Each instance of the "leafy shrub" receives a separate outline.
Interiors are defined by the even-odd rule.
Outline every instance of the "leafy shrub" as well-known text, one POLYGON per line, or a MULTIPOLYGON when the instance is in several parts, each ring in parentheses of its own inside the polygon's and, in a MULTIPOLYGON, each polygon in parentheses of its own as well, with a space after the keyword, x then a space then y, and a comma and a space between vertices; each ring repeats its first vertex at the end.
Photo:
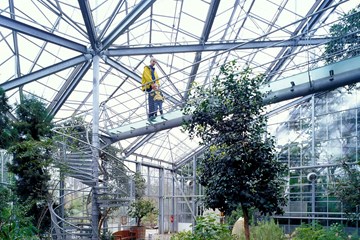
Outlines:
POLYGON ((285 235, 284 235, 283 231, 279 225, 275 223, 276 222, 272 219, 269 221, 265 221, 259 222, 261 223, 256 226, 255 226, 250 229, 251 235, 250 235, 252 239, 260 240, 272 240, 276 239, 277 240, 281 240, 285 239, 285 235))
POLYGON ((3 240, 24 239, 29 240, 38 240, 38 230, 32 223, 32 218, 25 215, 28 210, 30 206, 25 203, 21 205, 12 202, 12 198, 16 198, 12 194, 9 189, 0 185, 0 239, 3 240))
POLYGON ((192 234, 190 231, 184 232, 180 232, 171 237, 171 240, 237 240, 236 236, 232 236, 231 232, 227 224, 220 224, 218 217, 214 214, 209 214, 205 216, 201 216, 197 218, 196 225, 194 228, 194 232, 192 234))
POLYGON ((182 231, 178 233, 176 233, 176 234, 172 236, 170 240, 193 240, 195 239, 193 233, 192 235, 191 231, 182 231))
POLYGON ((331 225, 329 229, 327 229, 320 225, 320 224, 316 222, 312 224, 303 224, 295 230, 295 235, 293 239, 294 240, 338 240, 355 239, 350 236, 348 238, 347 234, 344 231, 342 226, 338 224, 335 224, 331 225))

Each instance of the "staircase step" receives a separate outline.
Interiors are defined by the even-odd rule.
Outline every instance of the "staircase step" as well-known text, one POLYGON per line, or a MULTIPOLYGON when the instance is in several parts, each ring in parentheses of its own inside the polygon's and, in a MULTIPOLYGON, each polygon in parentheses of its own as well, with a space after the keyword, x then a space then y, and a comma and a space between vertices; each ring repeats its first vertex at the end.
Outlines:
POLYGON ((65 162, 73 164, 92 164, 93 160, 92 162, 92 159, 67 159, 65 162))
POLYGON ((72 157, 77 158, 87 156, 91 156, 92 158, 92 152, 90 151, 86 151, 88 152, 74 152, 66 154, 67 157, 72 157))
POLYGON ((93 180, 79 180, 86 185, 91 186, 91 187, 96 185, 95 181, 93 180))
POLYGON ((88 175, 79 173, 75 174, 77 173, 68 173, 67 175, 74 178, 78 179, 82 181, 84 180, 86 181, 90 180, 93 181, 93 179, 92 175, 88 175))
POLYGON ((84 232, 82 231, 87 232, 91 232, 92 229, 90 225, 86 225, 88 226, 87 228, 77 227, 65 226, 64 229, 65 230, 68 232, 79 232, 77 231, 84 232))
POLYGON ((76 172, 76 173, 80 172, 85 174, 89 174, 89 171, 91 175, 92 171, 92 168, 87 168, 82 166, 76 167, 72 166, 72 168, 67 170, 70 172, 76 172))
POLYGON ((129 199, 99 199, 96 201, 100 204, 115 203, 122 203, 127 202, 125 203, 132 201, 129 199))

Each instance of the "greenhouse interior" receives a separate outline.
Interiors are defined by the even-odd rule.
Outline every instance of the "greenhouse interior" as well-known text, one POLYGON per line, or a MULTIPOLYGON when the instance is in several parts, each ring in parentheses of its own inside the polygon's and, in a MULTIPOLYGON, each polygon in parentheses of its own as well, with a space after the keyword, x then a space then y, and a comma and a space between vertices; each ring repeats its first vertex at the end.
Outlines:
POLYGON ((332 232, 341 239, 359 239, 360 233, 360 149, 360 0, 223 0, 41 0, 21 1, 0 1, 0 106, 0 178, 0 239, 210 239, 336 239, 300 237, 306 231, 322 230, 325 235, 332 232), (281 230, 281 238, 252 238, 263 222, 274 223, 271 227, 281 230), (204 237, 206 227, 213 228, 212 237, 204 237), (161 93, 162 100, 156 100, 153 94, 161 93))

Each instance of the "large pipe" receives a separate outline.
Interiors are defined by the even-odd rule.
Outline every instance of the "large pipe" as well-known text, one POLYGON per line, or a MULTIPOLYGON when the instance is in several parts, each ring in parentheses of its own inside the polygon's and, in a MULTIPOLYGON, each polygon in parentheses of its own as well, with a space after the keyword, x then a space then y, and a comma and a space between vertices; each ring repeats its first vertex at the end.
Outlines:
POLYGON ((304 83, 290 87, 279 90, 274 92, 270 92, 266 98, 264 99, 264 103, 267 104, 275 103, 296 98, 299 97, 321 92, 335 89, 340 87, 359 82, 360 80, 360 67, 359 69, 355 69, 351 71, 335 74, 332 76, 324 77, 310 82, 312 83, 304 83))

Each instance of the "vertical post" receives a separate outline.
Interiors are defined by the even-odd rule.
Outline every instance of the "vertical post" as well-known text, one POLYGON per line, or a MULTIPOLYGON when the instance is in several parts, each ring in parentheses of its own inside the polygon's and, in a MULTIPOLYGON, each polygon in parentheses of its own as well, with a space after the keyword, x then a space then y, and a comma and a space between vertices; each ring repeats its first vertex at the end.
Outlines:
MULTIPOLYGON (((174 220, 172 224, 172 228, 171 229, 173 233, 176 231, 177 231, 177 227, 175 229, 175 225, 176 223, 176 227, 178 222, 178 217, 176 213, 175 195, 175 180, 176 179, 172 178, 172 202, 171 200, 172 208, 172 215, 174 216, 174 220)), ((175 174, 175 172, 171 172, 173 173, 174 176, 175 174)))
POLYGON ((97 204, 97 198, 98 176, 98 167, 99 151, 98 151, 100 147, 99 142, 99 83, 99 61, 100 57, 96 54, 93 59, 93 113, 92 136, 92 148, 93 176, 94 184, 92 188, 92 240, 96 240, 100 239, 98 235, 99 211, 97 204))
MULTIPOLYGON (((192 205, 192 209, 195 217, 197 216, 196 205, 196 158, 197 157, 193 156, 193 181, 192 179, 193 183, 193 190, 192 205)), ((192 223, 194 227, 196 223, 196 222, 195 218, 192 218, 192 223)))
POLYGON ((164 234, 164 219, 164 190, 163 192, 164 184, 164 170, 165 169, 161 168, 159 170, 159 230, 160 234, 164 234))
POLYGON ((313 93, 311 100, 311 120, 312 132, 311 153, 311 162, 312 166, 315 166, 315 102, 314 95, 313 93))
MULTIPOLYGON (((313 93, 311 100, 311 109, 312 117, 311 115, 312 121, 312 130, 311 157, 311 162, 312 166, 315 166, 315 125, 315 96, 313 93)), ((315 222, 315 180, 312 180, 312 200, 311 198, 312 204, 311 202, 312 208, 312 223, 314 226, 315 222)))
POLYGON ((311 182, 312 188, 312 219, 314 225, 315 223, 315 188, 316 190, 315 185, 315 180, 314 178, 311 182))
MULTIPOLYGON (((64 180, 65 176, 64 172, 60 167, 60 189, 59 193, 60 209, 60 216, 63 220, 65 211, 64 207, 65 203, 65 182, 64 180)), ((67 145, 63 144, 62 151, 63 161, 66 162, 67 162, 66 147, 66 146, 67 145)), ((63 225, 63 221, 60 222, 60 226, 62 229, 63 225)), ((63 142, 65 143, 65 137, 63 137, 63 142)), ((65 237, 65 233, 64 236, 62 237, 65 237)))

